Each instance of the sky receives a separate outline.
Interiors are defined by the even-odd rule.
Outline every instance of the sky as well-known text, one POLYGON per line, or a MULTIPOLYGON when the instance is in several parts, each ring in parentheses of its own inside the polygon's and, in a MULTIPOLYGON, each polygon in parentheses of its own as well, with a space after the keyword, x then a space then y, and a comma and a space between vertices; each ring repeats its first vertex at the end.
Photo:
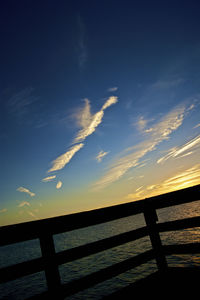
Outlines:
POLYGON ((198 0, 141 1, 121 0, 70 1, 8 0, 0 2, 1 51, 0 58, 0 163, 1 167, 0 184, 0 225, 6 225, 63 215, 137 200, 195 185, 200 183, 200 16, 200 4, 198 0))

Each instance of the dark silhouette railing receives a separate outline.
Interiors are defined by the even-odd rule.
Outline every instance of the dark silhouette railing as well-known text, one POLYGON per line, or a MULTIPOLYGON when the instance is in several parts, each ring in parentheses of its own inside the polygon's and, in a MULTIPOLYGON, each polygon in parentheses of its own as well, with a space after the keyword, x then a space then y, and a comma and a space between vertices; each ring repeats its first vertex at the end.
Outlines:
POLYGON ((45 270, 45 272, 48 290, 39 295, 34 296, 30 299, 46 299, 54 294, 59 300, 125 272, 149 261, 155 258, 159 272, 162 272, 168 268, 166 259, 166 255, 175 254, 181 254, 200 253, 200 243, 195 243, 171 245, 162 245, 159 232, 163 232, 195 227, 200 227, 200 216, 161 223, 157 223, 158 220, 156 210, 158 209, 200 200, 200 185, 134 202, 69 215, 13 225, 0 227, 0 244, 1 246, 39 238, 42 256, 38 258, 0 269, 0 283, 2 283, 45 270), (81 278, 62 285, 58 267, 62 264, 76 260, 120 245, 132 241, 136 240, 149 235, 152 245, 152 249, 100 270, 81 278), (56 253, 53 239, 53 235, 107 222, 129 216, 138 214, 143 212, 146 222, 146 226, 87 244, 56 253))

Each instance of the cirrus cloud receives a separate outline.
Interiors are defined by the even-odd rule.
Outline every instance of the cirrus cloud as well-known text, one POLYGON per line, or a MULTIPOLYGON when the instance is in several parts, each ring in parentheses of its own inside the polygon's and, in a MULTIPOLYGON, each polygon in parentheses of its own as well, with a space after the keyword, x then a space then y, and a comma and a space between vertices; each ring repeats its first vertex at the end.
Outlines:
POLYGON ((62 182, 60 181, 59 180, 56 186, 57 189, 60 189, 62 186, 62 182))
POLYGON ((112 87, 108 89, 108 92, 116 92, 118 89, 118 87, 114 86, 116 87, 112 87))
POLYGON ((77 152, 84 146, 84 144, 79 142, 83 142, 86 138, 94 132, 98 126, 102 121, 104 114, 105 109, 118 102, 118 98, 114 96, 110 96, 106 101, 102 107, 97 113, 93 114, 91 113, 91 109, 89 100, 85 98, 85 104, 84 108, 79 111, 76 115, 76 117, 78 124, 82 128, 77 134, 73 142, 74 145, 66 152, 58 157, 52 162, 52 166, 48 171, 48 173, 60 170, 64 168, 66 164, 68 164, 72 158, 75 154, 77 152))
POLYGON ((30 203, 26 201, 21 202, 18 206, 19 207, 30 206, 30 203))
POLYGON ((162 181, 158 183, 152 184, 137 190, 133 193, 127 194, 126 199, 133 201, 138 200, 162 194, 168 192, 173 191, 192 186, 199 184, 200 180, 200 164, 196 164, 196 165, 178 172, 162 181))
POLYGON ((100 151, 96 157, 96 160, 99 162, 101 162, 104 156, 105 157, 109 152, 100 151))
POLYGON ((70 162, 70 161, 77 151, 78 151, 85 145, 82 143, 79 144, 74 146, 69 149, 68 151, 61 155, 52 162, 52 167, 47 171, 50 172, 57 171, 64 168, 66 164, 70 162))
POLYGON ((148 130, 148 137, 144 141, 137 145, 135 145, 126 150, 130 154, 124 155, 119 159, 118 159, 110 166, 108 170, 103 177, 98 180, 93 186, 95 190, 101 189, 121 178, 130 168, 140 165, 140 159, 144 157, 148 153, 156 149, 159 144, 163 141, 168 139, 173 132, 180 127, 189 109, 186 105, 182 105, 177 107, 170 112, 161 119, 161 121, 156 124, 148 130))
POLYGON ((191 149, 195 150, 196 148, 200 146, 200 135, 198 135, 198 136, 191 140, 185 144, 179 147, 175 147, 169 150, 167 154, 159 159, 157 161, 158 165, 160 163, 164 163, 166 161, 171 158, 175 158, 187 156, 192 154, 193 152, 192 153, 191 149))
POLYGON ((17 191, 21 192, 26 193, 32 197, 36 196, 34 195, 36 194, 32 192, 28 189, 23 187, 19 187, 18 189, 17 187, 17 191))
POLYGON ((52 175, 54 176, 49 176, 42 179, 42 182, 49 182, 55 179, 56 177, 56 175, 52 175))
POLYGON ((84 141, 88 136, 92 134, 101 123, 103 118, 105 109, 118 102, 118 97, 112 96, 106 100, 106 101, 100 110, 96 113, 92 115, 91 112, 90 103, 88 99, 85 99, 85 105, 83 109, 76 115, 76 117, 78 121, 78 125, 82 127, 82 128, 77 134, 75 138, 73 144, 78 143, 84 141))

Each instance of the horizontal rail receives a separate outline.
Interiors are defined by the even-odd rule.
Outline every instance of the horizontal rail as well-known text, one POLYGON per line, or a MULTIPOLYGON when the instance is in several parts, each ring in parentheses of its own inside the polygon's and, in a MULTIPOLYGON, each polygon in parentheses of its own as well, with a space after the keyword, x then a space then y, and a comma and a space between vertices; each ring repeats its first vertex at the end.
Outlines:
POLYGON ((185 244, 181 244, 169 245, 165 245, 164 244, 163 249, 166 255, 179 254, 200 254, 200 243, 187 243, 185 244))
POLYGON ((45 269, 45 265, 44 258, 40 257, 32 260, 19 263, 15 265, 8 266, 1 269, 0 270, 0 283, 4 283, 8 281, 14 280, 24 276, 30 275, 44 270, 45 269))
POLYGON ((0 227, 0 246, 20 242, 27 240, 36 239, 47 232, 52 235, 86 227, 103 223, 108 222, 113 220, 138 214, 143 212, 147 204, 156 209, 177 205, 189 202, 200 200, 200 185, 164 194, 133 202, 113 206, 94 210, 57 217, 12 225, 4 226, 0 227))
MULTIPOLYGON (((148 251, 118 263, 105 268, 81 278, 68 283, 62 285, 59 291, 59 295, 66 297, 81 291, 84 289, 91 287, 95 285, 111 278, 127 271, 147 262, 150 260, 154 259, 154 251, 152 250, 148 250, 148 251)), ((41 294, 34 296, 28 299, 43 299, 49 295, 48 291, 41 294)))
POLYGON ((183 229, 196 227, 200 227, 200 216, 198 216, 196 217, 186 218, 178 220, 168 221, 163 223, 159 223, 156 225, 159 232, 163 232, 170 231, 179 230, 183 229))
MULTIPOLYGON (((100 270, 84 277, 65 284, 60 288, 59 294, 66 297, 79 292, 85 289, 118 275, 136 267, 149 261, 155 258, 154 252, 153 250, 149 250, 145 252, 123 261, 116 264, 100 270)), ((175 254, 193 254, 200 253, 200 243, 187 243, 189 244, 173 245, 169 245, 163 246, 164 251, 166 255, 175 254)), ((33 296, 29 299, 35 300, 33 299, 43 299, 49 295, 48 291, 38 295, 33 296)))
POLYGON ((47 281, 48 291, 33 297, 30 299, 45 299, 54 293, 59 292, 59 296, 63 297, 68 296, 125 272, 152 259, 156 260, 158 269, 163 270, 168 267, 164 255, 175 254, 200 253, 200 243, 196 243, 180 245, 162 245, 159 233, 167 231, 178 230, 194 227, 200 227, 200 217, 187 218, 179 220, 170 221, 163 223, 155 223, 158 221, 156 211, 158 209, 190 202, 200 200, 200 184, 193 187, 173 192, 168 193, 134 202, 74 214, 18 224, 0 227, 0 246, 6 245, 33 239, 39 239, 42 255, 42 257, 27 261, 0 269, 0 283, 42 271, 45 271, 47 281), (60 276, 58 268, 59 265, 85 257, 141 238, 149 235, 152 246, 152 249, 113 265, 105 268, 69 283, 61 285, 60 276), (146 226, 110 237, 56 253, 53 239, 53 235, 103 223, 130 216, 135 215, 143 212, 147 227, 146 226))
MULTIPOLYGON (((60 265, 72 261, 86 257, 90 255, 95 254, 100 252, 138 239, 144 237, 148 235, 147 227, 143 227, 134 230, 117 235, 84 245, 73 248, 56 253, 54 260, 57 265, 60 265)), ((38 272, 43 271, 49 262, 42 257, 35 259, 10 266, 0 269, 0 283, 6 282, 12 280, 28 275, 38 272)))

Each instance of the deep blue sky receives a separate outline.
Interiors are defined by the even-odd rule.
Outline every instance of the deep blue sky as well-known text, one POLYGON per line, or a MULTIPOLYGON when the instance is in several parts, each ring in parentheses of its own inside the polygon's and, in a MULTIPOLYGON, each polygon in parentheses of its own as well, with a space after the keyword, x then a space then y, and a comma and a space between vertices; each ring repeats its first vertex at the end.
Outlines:
POLYGON ((40 218, 139 199, 152 193, 158 193, 198 183, 200 168, 198 159, 200 126, 200 17, 200 1, 131 1, 126 0, 88 1, 10 1, 0 2, 1 53, 0 58, 0 109, 1 115, 0 138, 1 164, 2 168, 0 184, 1 194, 0 210, 3 224, 18 222, 29 219, 40 218), (181 178, 181 186, 173 179, 181 178), (188 173, 195 181, 188 180, 188 173), (60 158, 65 159, 62 166, 60 158), (55 176, 44 181, 48 176, 55 176), (83 136, 78 140, 78 134, 83 136), (98 159, 98 154, 103 155, 98 159))

